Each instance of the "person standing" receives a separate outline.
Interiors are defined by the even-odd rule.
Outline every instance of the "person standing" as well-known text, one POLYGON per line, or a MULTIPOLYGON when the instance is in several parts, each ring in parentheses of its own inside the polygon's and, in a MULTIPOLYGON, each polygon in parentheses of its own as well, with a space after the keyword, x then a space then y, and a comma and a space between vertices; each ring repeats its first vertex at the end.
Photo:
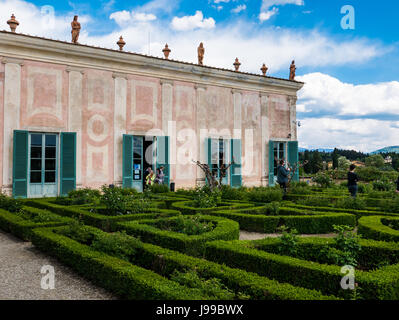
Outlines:
POLYGON ((149 168, 147 169, 148 173, 146 177, 146 187, 147 187, 151 186, 154 182, 155 178, 155 175, 152 169, 153 168, 149 168))
POLYGON ((350 170, 347 175, 348 181, 348 189, 350 193, 353 198, 356 198, 357 194, 358 188, 357 182, 359 181, 357 174, 354 171, 356 167, 354 164, 351 164, 349 170, 350 170))
POLYGON ((285 193, 287 192, 288 182, 289 173, 289 169, 286 169, 284 165, 285 163, 285 161, 284 160, 280 160, 280 163, 277 169, 277 181, 282 189, 284 190, 284 194, 285 193))

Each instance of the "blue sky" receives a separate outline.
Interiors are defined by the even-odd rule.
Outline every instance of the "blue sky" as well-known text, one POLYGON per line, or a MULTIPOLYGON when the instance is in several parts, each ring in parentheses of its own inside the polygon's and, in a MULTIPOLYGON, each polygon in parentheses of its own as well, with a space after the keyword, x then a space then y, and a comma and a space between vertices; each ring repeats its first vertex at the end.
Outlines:
POLYGON ((399 40, 397 36, 399 27, 399 2, 394 0, 332 0, 204 0, 190 1, 186 0, 84 1, 40 1, 0 0, 0 28, 9 29, 5 22, 12 12, 21 23, 18 31, 70 41, 70 22, 73 15, 78 14, 82 24, 81 42, 106 47, 116 47, 117 38, 122 34, 127 42, 126 50, 160 56, 162 47, 167 42, 172 50, 171 58, 191 62, 196 61, 196 48, 200 40, 204 42, 206 51, 204 64, 232 69, 235 56, 240 57, 242 71, 258 73, 263 62, 270 68, 269 75, 288 78, 290 60, 296 59, 298 80, 306 82, 304 89, 299 92, 298 117, 303 125, 298 129, 300 146, 311 148, 328 148, 332 147, 351 148, 367 152, 389 145, 399 145, 399 40), (355 10, 355 30, 344 30, 341 26, 341 8, 345 5, 352 5, 355 10), (53 6, 55 23, 52 27, 38 22, 43 20, 42 6, 53 6))

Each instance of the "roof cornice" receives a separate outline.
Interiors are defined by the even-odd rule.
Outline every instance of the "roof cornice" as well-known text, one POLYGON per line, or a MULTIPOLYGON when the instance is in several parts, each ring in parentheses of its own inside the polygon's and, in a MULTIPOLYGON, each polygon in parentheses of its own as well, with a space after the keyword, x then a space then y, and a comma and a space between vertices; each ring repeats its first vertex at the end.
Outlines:
POLYGON ((303 87, 304 83, 296 81, 246 73, 206 66, 202 66, 190 63, 177 61, 128 52, 66 42, 4 31, 0 31, 0 55, 8 58, 32 60, 66 65, 79 68, 92 68, 111 71, 117 73, 144 75, 178 81, 187 81, 205 85, 212 85, 244 90, 256 91, 268 93, 287 94, 294 95, 303 87))

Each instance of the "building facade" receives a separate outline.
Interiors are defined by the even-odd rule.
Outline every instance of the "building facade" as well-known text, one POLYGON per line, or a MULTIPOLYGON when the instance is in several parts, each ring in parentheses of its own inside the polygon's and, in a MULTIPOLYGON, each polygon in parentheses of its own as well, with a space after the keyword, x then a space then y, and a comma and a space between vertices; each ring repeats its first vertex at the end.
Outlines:
POLYGON ((296 109, 296 93, 304 85, 300 82, 209 67, 126 52, 81 45, 1 31, 0 41, 0 186, 2 191, 18 197, 38 197, 65 194, 72 189, 86 187, 96 188, 111 184, 142 189, 145 170, 149 167, 156 169, 163 165, 166 176, 165 183, 175 182, 176 188, 187 188, 205 183, 205 175, 193 161, 210 164, 216 174, 220 174, 220 165, 235 162, 222 182, 234 186, 274 185, 277 160, 284 159, 292 164, 298 160, 296 109))

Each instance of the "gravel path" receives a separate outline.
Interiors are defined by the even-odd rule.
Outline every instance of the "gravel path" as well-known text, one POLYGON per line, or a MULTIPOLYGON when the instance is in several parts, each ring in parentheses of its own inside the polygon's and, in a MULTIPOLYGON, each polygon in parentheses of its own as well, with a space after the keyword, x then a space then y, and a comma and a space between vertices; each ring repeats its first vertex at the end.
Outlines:
MULTIPOLYGON (((275 238, 281 236, 281 234, 277 233, 271 234, 267 234, 251 232, 244 231, 240 230, 240 236, 239 240, 258 240, 263 239, 267 237, 275 238)), ((336 236, 336 234, 331 233, 333 234, 311 234, 309 235, 305 234, 297 235, 300 237, 315 237, 328 238, 332 238, 336 236)))
POLYGON ((31 243, 22 241, 9 234, 0 231, 0 300, 109 300, 118 298, 103 289, 95 286, 88 281, 77 275, 69 268, 62 265, 55 259, 45 255, 36 249, 31 243), (45 265, 50 265, 54 267, 55 273, 55 289, 49 290, 45 290, 41 288, 41 278, 46 275, 41 273, 41 268, 45 265))

